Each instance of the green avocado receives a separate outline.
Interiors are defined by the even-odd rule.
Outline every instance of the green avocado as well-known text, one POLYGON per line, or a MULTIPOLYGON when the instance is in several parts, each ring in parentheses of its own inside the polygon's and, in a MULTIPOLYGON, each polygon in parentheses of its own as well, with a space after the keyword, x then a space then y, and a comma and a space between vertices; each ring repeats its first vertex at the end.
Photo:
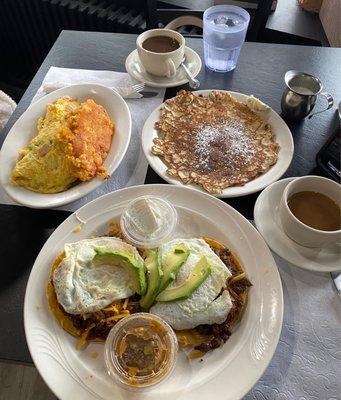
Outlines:
POLYGON ((119 267, 123 267, 129 275, 133 284, 133 288, 135 292, 141 295, 141 296, 145 294, 147 287, 145 275, 145 270, 143 262, 132 256, 126 253, 119 250, 107 248, 95 248, 96 255, 94 256, 93 261, 94 264, 101 265, 105 264, 119 267))
POLYGON ((211 273, 211 269, 207 261, 206 257, 203 256, 197 263, 187 278, 183 283, 176 287, 168 288, 161 292, 156 298, 157 301, 167 302, 171 301, 187 299, 206 279, 211 273))
POLYGON ((181 243, 176 245, 175 245, 173 249, 166 257, 165 263, 162 265, 163 275, 159 288, 159 293, 168 287, 168 286, 176 277, 176 275, 181 266, 185 263, 190 253, 189 249, 185 245, 181 243))
POLYGON ((145 265, 147 272, 147 290, 144 296, 141 298, 140 303, 141 307, 146 310, 150 308, 159 292, 159 287, 163 274, 163 270, 162 272, 161 265, 160 252, 156 250, 150 250, 147 254, 145 261, 145 265))

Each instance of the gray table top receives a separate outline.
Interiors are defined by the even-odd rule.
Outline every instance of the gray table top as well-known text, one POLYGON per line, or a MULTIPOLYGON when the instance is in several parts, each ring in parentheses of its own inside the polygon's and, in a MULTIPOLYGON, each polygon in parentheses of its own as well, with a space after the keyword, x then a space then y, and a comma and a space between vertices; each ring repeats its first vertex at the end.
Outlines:
MULTIPOLYGON (((39 210, 29 210, 22 207, 0 205, 0 260, 8 260, 0 286, 0 318, 1 322, 0 337, 0 359, 24 362, 31 362, 24 334, 22 312, 25 286, 34 260, 42 244, 52 231, 65 217, 67 213, 39 210), (13 261, 12 253, 17 253, 13 261), (21 251, 16 250, 21 246, 21 251)), ((326 90, 339 102, 341 95, 341 49, 255 43, 246 43, 241 52, 238 66, 233 73, 222 74, 214 73, 203 68, 199 76, 203 89, 228 89, 254 95, 273 107, 276 111, 280 112, 280 99, 284 87, 283 76, 288 69, 297 69, 315 74, 323 81, 326 90)), ((16 120, 27 108, 50 66, 105 70, 124 71, 124 63, 127 56, 135 47, 136 35, 87 32, 63 31, 38 71, 24 95, 12 117, 0 137, 0 144, 16 120)), ((316 154, 338 123, 334 109, 310 120, 290 125, 295 143, 295 153, 293 161, 285 176, 308 175, 315 167, 315 158, 316 154)), ((253 206, 257 195, 227 201, 249 218, 252 218, 253 206)), ((202 39, 188 39, 186 44, 202 55, 202 39)), ((151 171, 147 177, 147 183, 162 182, 151 171)), ((167 90, 166 97, 172 96, 177 89, 167 90)))
POLYGON ((271 13, 266 24, 266 28, 272 30, 290 34, 300 37, 310 39, 320 43, 325 46, 329 46, 329 43, 320 20, 318 13, 314 13, 306 11, 298 4, 297 0, 278 0, 276 10, 271 13))

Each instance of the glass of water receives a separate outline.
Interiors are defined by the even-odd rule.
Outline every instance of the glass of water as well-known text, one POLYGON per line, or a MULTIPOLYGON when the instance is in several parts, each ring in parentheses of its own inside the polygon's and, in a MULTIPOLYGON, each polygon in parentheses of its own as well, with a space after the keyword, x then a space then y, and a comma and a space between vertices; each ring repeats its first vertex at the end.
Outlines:
POLYGON ((240 50, 244 42, 250 18, 249 12, 239 7, 230 5, 219 5, 208 8, 204 13, 203 18, 203 31, 204 51, 205 65, 211 70, 219 72, 225 72, 233 70, 236 66, 240 50))

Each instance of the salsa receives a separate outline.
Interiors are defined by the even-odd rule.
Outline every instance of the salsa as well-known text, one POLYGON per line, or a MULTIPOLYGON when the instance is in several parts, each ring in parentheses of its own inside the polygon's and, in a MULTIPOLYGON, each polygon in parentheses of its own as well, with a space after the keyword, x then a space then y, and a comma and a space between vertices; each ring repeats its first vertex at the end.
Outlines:
POLYGON ((167 359, 166 349, 164 341, 164 336, 168 332, 163 332, 160 326, 154 325, 155 321, 152 324, 141 327, 127 329, 127 332, 120 342, 118 348, 117 356, 121 365, 132 377, 137 375, 142 376, 147 376, 160 369, 167 359))
POLYGON ((124 318, 113 328, 108 337, 106 345, 106 352, 105 356, 109 374, 111 375, 121 383, 136 388, 147 387, 156 384, 167 377, 173 368, 177 351, 177 339, 171 327, 158 317, 151 314, 142 313, 138 313, 124 318))

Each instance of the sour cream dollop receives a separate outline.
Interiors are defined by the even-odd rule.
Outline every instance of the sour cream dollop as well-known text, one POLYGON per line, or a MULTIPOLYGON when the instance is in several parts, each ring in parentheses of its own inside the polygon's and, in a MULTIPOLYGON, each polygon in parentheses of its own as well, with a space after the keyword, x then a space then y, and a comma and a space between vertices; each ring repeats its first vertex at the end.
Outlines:
POLYGON ((122 214, 120 222, 122 231, 126 238, 133 244, 139 247, 149 247, 147 248, 157 247, 161 242, 170 237, 177 223, 177 212, 171 203, 166 200, 156 196, 142 196, 130 202, 122 214))

